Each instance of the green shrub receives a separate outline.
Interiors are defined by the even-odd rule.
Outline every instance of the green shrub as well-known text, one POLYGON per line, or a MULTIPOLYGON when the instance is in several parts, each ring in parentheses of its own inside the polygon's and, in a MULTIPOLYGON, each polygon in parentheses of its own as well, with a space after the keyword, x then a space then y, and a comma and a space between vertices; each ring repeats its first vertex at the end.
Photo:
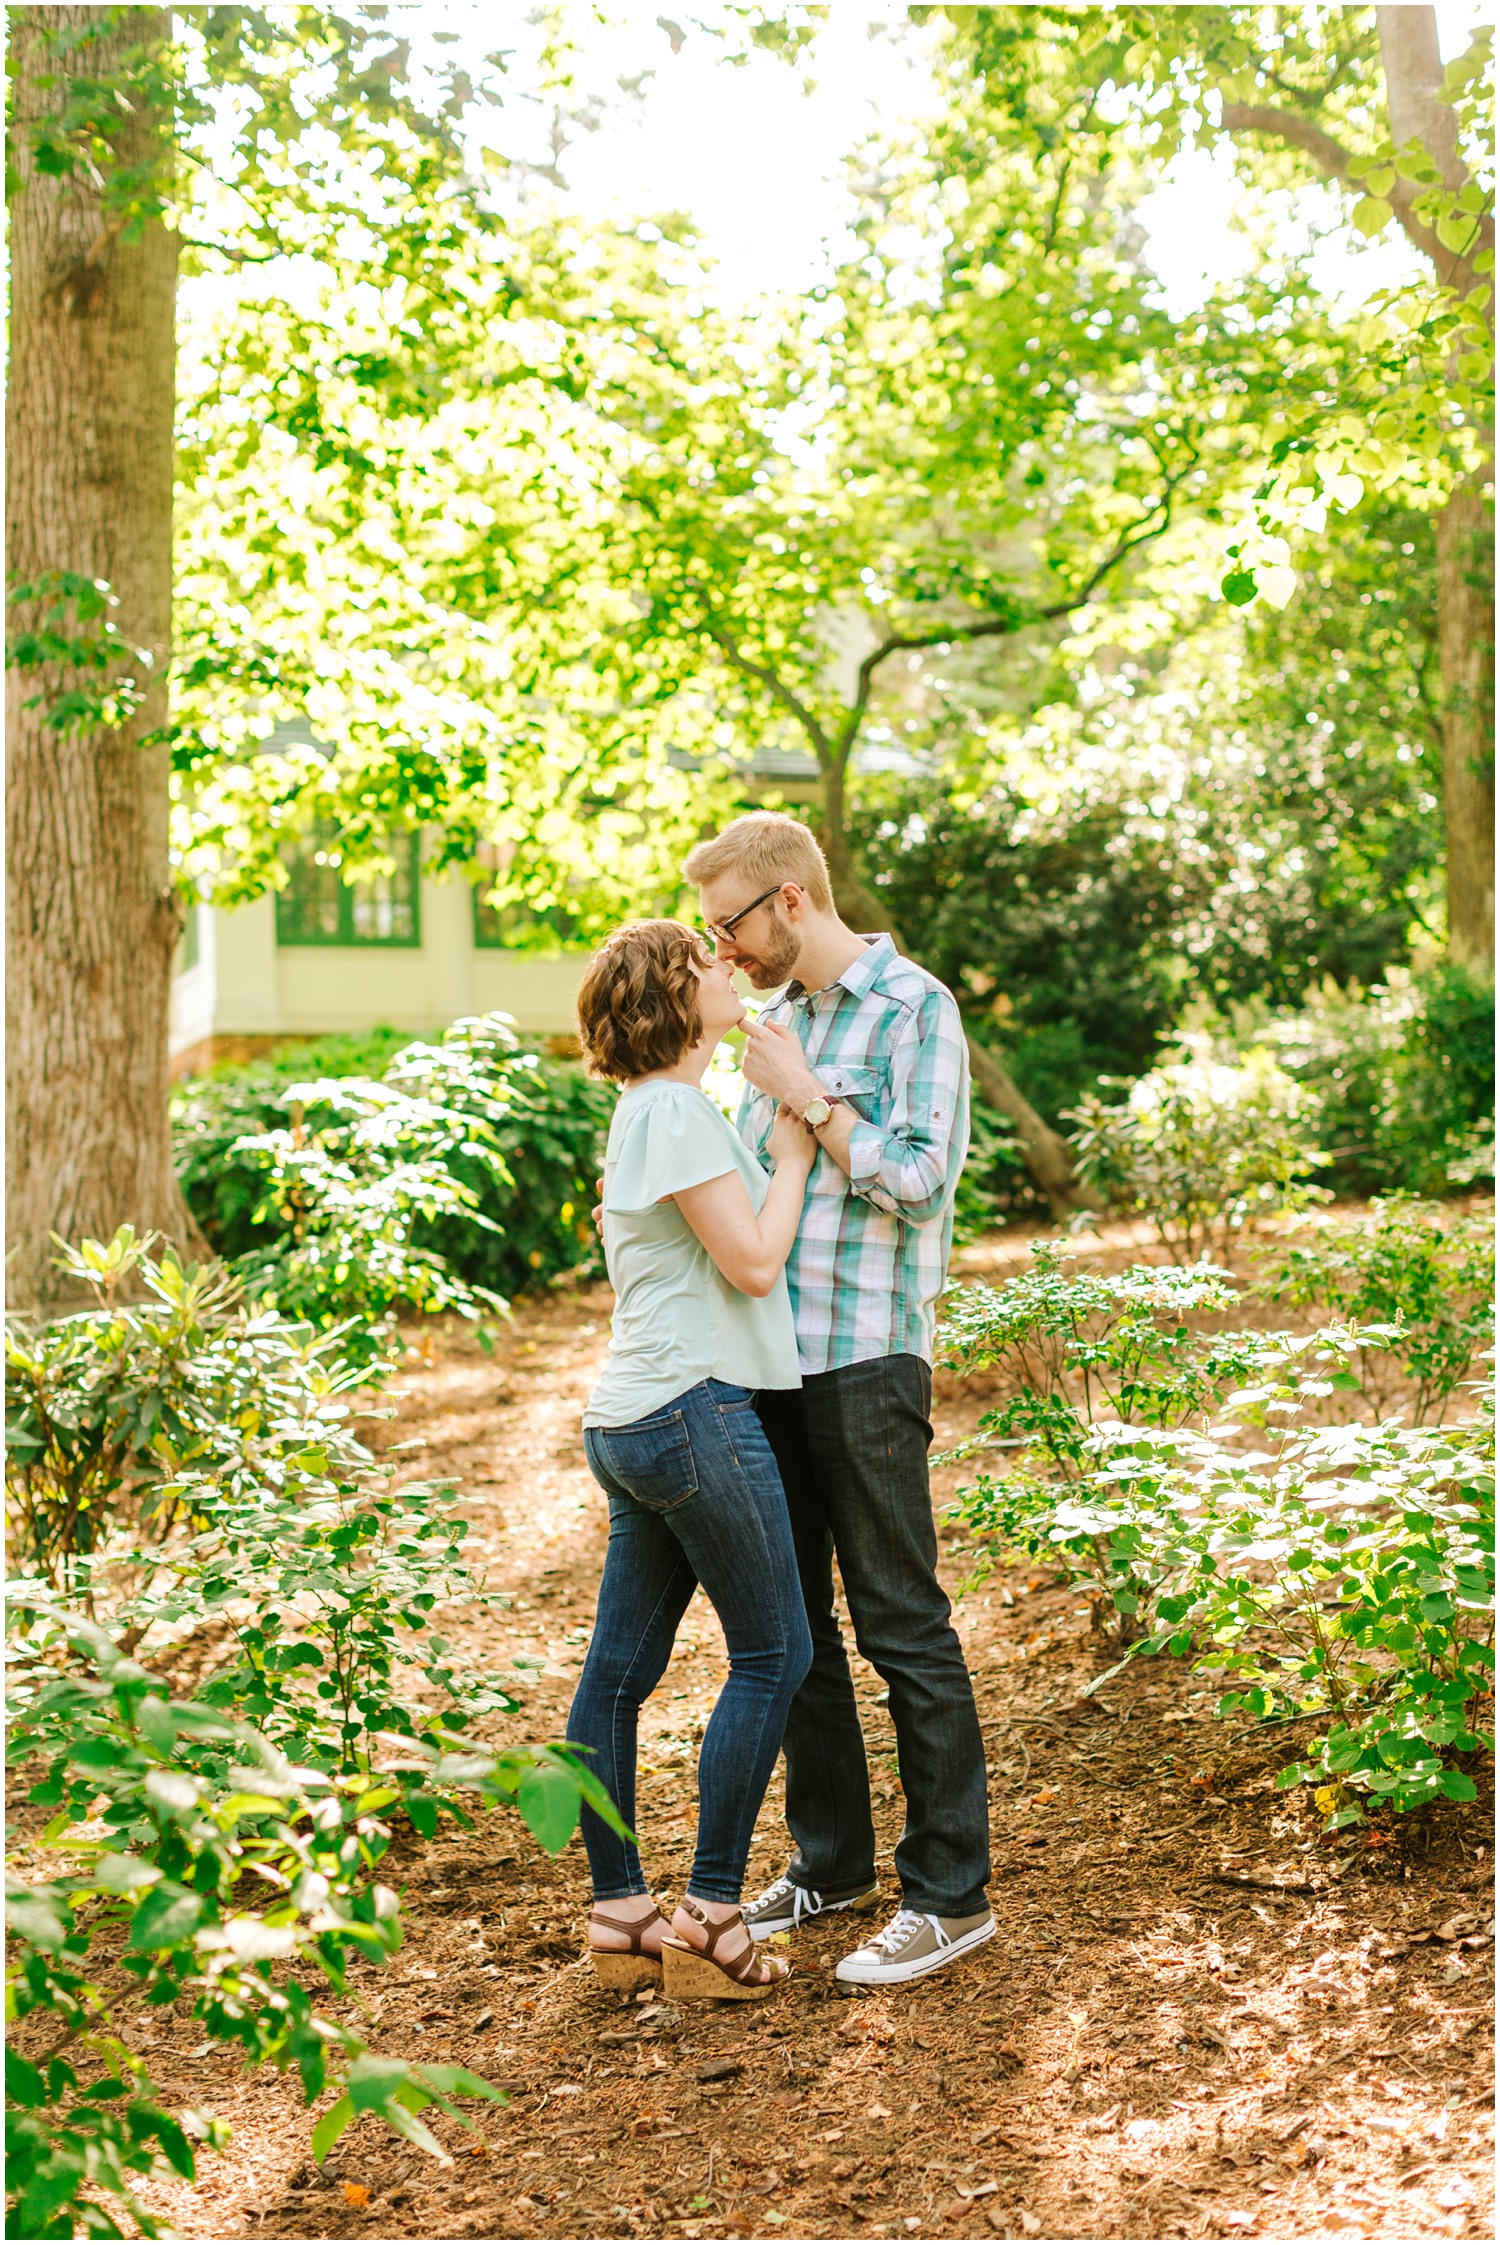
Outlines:
POLYGON ((1126 1087, 1126 1099, 1113 1106, 1090 1094, 1072 1111, 1072 1142, 1079 1174, 1119 1211, 1149 1218, 1173 1260, 1191 1263, 1214 1251, 1225 1258, 1236 1235, 1262 1217, 1300 1208, 1327 1194, 1309 1182, 1309 1173, 1324 1162, 1315 1140, 1316 1105, 1262 1050, 1251 1051, 1238 1067, 1209 1058, 1204 1038, 1184 1042, 1194 1057, 1154 1069, 1126 1087))
POLYGON ((455 1023, 437 1046, 410 1046, 391 1063, 385 1079, 424 1093, 485 1122, 504 1166, 504 1180, 473 1165, 461 1150, 452 1160, 453 1173, 473 1190, 489 1225, 477 1228, 442 1217, 418 1234, 466 1283, 508 1295, 568 1272, 602 1268, 596 1232, 589 1218, 618 1087, 588 1077, 580 1066, 554 1061, 520 1049, 505 1016, 491 1015, 455 1023))
POLYGON ((247 1310, 237 1287, 221 1269, 186 1266, 169 1250, 154 1259, 151 1242, 124 1226, 107 1245, 91 1241, 62 1253, 63 1266, 94 1291, 98 1307, 41 1324, 14 1318, 7 1326, 7 1498, 14 1566, 91 1602, 93 1566, 113 1533, 126 1528, 159 1541, 181 1514, 180 1502, 160 1496, 161 1485, 187 1466, 230 1465, 274 1481, 287 1459, 313 1448, 342 1450, 352 1464, 369 1460, 344 1427, 347 1392, 371 1374, 337 1353, 338 1335, 316 1337, 269 1312, 247 1310))
POLYGON ((318 1104, 305 1104, 313 1060, 326 1044, 190 1079, 173 1093, 174 1134, 183 1189, 208 1241, 254 1284, 270 1284, 299 1253, 294 1275, 335 1308, 361 1306, 371 1254, 362 1243, 371 1226, 383 1284, 397 1276, 420 1291, 436 1284, 464 1290, 471 1304, 597 1264, 597 1241, 588 1216, 615 1093, 574 1067, 521 1050, 506 1016, 492 1015, 457 1022, 435 1043, 405 1040, 360 1081, 379 1090, 330 1090, 339 1072, 330 1068, 317 1080, 318 1104), (384 1222, 389 1214, 401 1227, 394 1272, 384 1222), (420 1154, 420 1175, 401 1173, 402 1133, 408 1150, 420 1154), (421 1188, 392 1210, 392 1182, 421 1188), (339 1248, 346 1241, 357 1250, 344 1279, 339 1248), (268 1191, 268 1174, 285 1182, 284 1194, 268 1191))
POLYGON ((1279 1063, 1319 1105, 1319 1143, 1328 1151, 1328 1180, 1339 1192, 1440 1194, 1493 1176, 1494 1102, 1494 984, 1447 964, 1416 975, 1396 970, 1369 992, 1325 983, 1295 1012, 1244 1017, 1236 1042, 1252 1039, 1272 1048, 1279 1063))
POLYGON ((1454 1758, 1494 1749, 1480 1717, 1494 1674, 1494 1447, 1492 1419, 1448 1429, 1298 1424, 1299 1409, 1328 1389, 1314 1362, 1314 1375, 1262 1384, 1224 1405, 1266 1428, 1265 1448, 1238 1448, 1212 1437, 1103 1428, 1092 1438, 1099 1466, 1076 1516, 1124 1544, 1155 1577, 1153 1628, 1127 1655, 1195 1653, 1197 1668, 1232 1684, 1217 1704, 1220 1715, 1314 1724, 1314 1734, 1278 1782, 1315 1785, 1330 1830, 1363 1820, 1373 1804, 1404 1812, 1438 1799, 1472 1801, 1476 1787, 1454 1758))
POLYGON ((390 1472, 346 1479, 321 1451, 308 1450, 276 1482, 236 1466, 194 1469, 168 1488, 203 1530, 184 1546, 162 1554, 152 1586, 120 1609, 118 1619, 136 1629, 180 1634, 210 1632, 230 1647, 198 1688, 202 1702, 250 1722, 292 1760, 328 1772, 388 1772, 410 1822, 429 1837, 441 1812, 468 1823, 455 1797, 430 1788, 432 1758, 485 1712, 513 1712, 519 1703, 496 1678, 480 1679, 458 1666, 434 1619, 438 1607, 476 1608, 490 1601, 462 1553, 469 1531, 448 1488, 426 1484, 396 1485, 390 1472))
POLYGON ((1054 1564, 1087 1589, 1097 1621, 1110 1615, 1126 1656, 1196 1653, 1199 1667, 1233 1681, 1219 1712, 1319 1726, 1282 1782, 1313 1782, 1333 1824, 1354 1822, 1374 1799, 1406 1810, 1438 1797, 1472 1799, 1473 1781, 1454 1759, 1493 1746, 1478 1717, 1493 1676, 1493 1427, 1490 1419, 1455 1428, 1310 1424, 1333 1397, 1358 1393, 1378 1350, 1410 1348, 1399 1325, 1334 1324, 1310 1334, 1192 1334, 1187 1317, 1222 1312, 1236 1297, 1225 1273, 1205 1267, 1068 1275, 1055 1247, 1037 1247, 1033 1270, 1003 1287, 955 1289, 945 1300, 940 1360, 964 1374, 999 1372, 1012 1390, 955 1457, 1017 1450, 1015 1465, 960 1488, 954 1515, 974 1537, 982 1568, 1007 1548, 1054 1564))
MULTIPOLYGON (((7 2015, 14 2026, 40 2026, 34 2054, 11 2047, 7 2076, 9 2235, 36 2238, 121 2235, 103 2199, 113 2196, 147 2236, 160 2234, 132 2188, 160 2159, 191 2180, 196 2162, 189 2131, 217 2146, 225 2132, 207 2116, 167 2114, 129 2040, 138 2006, 187 2006, 209 2041, 239 2046, 249 2063, 297 2069, 309 2105, 331 2085, 341 2093, 311 2134, 320 2161, 357 2113, 368 2111, 447 2164, 448 2156, 419 2115, 434 2106, 469 2125, 453 2100, 503 2094, 465 2069, 423 2066, 368 2051, 360 2034, 318 2009, 313 1990, 320 1981, 342 1994, 351 1955, 385 1962, 402 1944, 398 1897, 375 1876, 391 1835, 380 1814, 398 1795, 395 1786, 293 1765, 255 1729, 199 1702, 182 1702, 97 1626, 24 1592, 10 1666, 12 1764, 40 1758, 47 1768, 29 1798, 53 1813, 42 1843, 66 1851, 66 1868, 40 1887, 7 1880, 7 2015)), ((512 1801, 545 1847, 565 1845, 584 1797, 615 1820, 596 1782, 565 1752, 522 1749, 436 1764, 436 1783, 462 1782, 490 1800, 512 1801)))
POLYGON ((1256 1252, 1257 1293, 1264 1299, 1318 1307, 1349 1323, 1402 1327, 1400 1341, 1355 1354, 1353 1364, 1363 1397, 1376 1418, 1388 1415, 1402 1378, 1416 1385, 1410 1413, 1414 1424, 1443 1419, 1452 1397, 1469 1375, 1477 1353, 1493 1336, 1494 1217, 1492 1208, 1457 1211, 1404 1195, 1371 1202, 1366 1213, 1326 1212, 1308 1217, 1290 1234, 1256 1252))
POLYGON ((1005 1212, 1031 1197, 1020 1144, 1011 1125, 977 1098, 971 1101, 969 1147, 955 1197, 954 1238, 956 1244, 972 1239, 992 1228, 1005 1212))
POLYGON ((1136 1573, 1132 1556, 1106 1532, 1077 1527, 1060 1508, 1070 1487, 1081 1484, 1093 1469, 1090 1432, 1104 1422, 1172 1428, 1211 1409, 1219 1396, 1263 1360, 1267 1346, 1258 1336, 1199 1337, 1183 1322, 1191 1312, 1222 1312, 1239 1298, 1228 1273, 1201 1264, 1189 1270, 1140 1267, 1118 1274, 1069 1271, 1056 1245, 1036 1242, 1029 1271, 998 1289, 980 1286, 953 1289, 944 1298, 938 1361, 964 1375, 998 1371, 1014 1392, 981 1417, 974 1438, 949 1455, 960 1460, 1016 1452, 1008 1471, 985 1471, 959 1490, 954 1514, 973 1539, 981 1576, 1002 1551, 1013 1550, 1060 1565, 1088 1591, 1096 1630, 1129 1641, 1148 1585, 1136 1573))

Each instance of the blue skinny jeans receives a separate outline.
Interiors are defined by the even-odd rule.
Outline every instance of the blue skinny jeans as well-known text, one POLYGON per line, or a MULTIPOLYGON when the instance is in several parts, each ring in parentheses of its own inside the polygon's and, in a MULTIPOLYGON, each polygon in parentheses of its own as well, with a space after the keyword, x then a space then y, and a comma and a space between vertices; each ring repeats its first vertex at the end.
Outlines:
MULTIPOLYGON (((624 1428, 585 1430, 589 1467, 609 1498, 610 1534, 594 1632, 568 1722, 568 1742, 592 1749, 589 1761, 629 1827, 635 1825, 638 1712, 666 1669, 682 1615, 700 1583, 719 1618, 729 1654, 729 1674, 705 1730, 698 1763, 699 1823, 689 1891, 704 1900, 739 1903, 754 1825, 779 1752, 789 1706, 812 1661, 812 1648, 781 1477, 748 1390, 710 1379, 678 1396, 668 1407, 624 1428)), ((648 1893, 637 1849, 585 1808, 581 1822, 596 1901, 648 1893)))

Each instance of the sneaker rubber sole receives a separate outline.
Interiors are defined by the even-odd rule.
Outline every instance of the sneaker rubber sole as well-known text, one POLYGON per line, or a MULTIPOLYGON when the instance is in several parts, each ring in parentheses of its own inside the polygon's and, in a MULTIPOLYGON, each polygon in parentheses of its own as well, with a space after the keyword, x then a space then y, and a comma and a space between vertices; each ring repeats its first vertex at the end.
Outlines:
POLYGON ((988 1923, 956 1938, 947 1946, 908 1962, 898 1960, 857 1964, 854 1956, 843 1959, 836 1968, 835 1979, 847 1985, 880 1987, 906 1984, 946 1967, 992 1938, 998 1929, 992 1917, 988 1923))

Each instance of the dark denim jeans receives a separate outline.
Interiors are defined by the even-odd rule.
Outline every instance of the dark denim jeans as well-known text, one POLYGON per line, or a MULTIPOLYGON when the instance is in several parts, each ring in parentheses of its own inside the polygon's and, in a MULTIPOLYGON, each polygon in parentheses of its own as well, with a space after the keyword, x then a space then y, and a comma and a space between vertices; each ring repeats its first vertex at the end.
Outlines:
MULTIPOLYGON (((587 1429, 584 1442, 590 1468, 610 1499, 610 1535, 593 1637, 568 1721, 567 1740, 594 1749, 590 1761, 628 1825, 634 1826, 638 1711, 666 1669, 681 1617, 700 1582, 719 1619, 729 1654, 729 1674, 704 1733, 698 1764, 699 1823, 689 1891, 702 1899, 738 1903, 754 1825, 776 1760, 791 1699, 808 1668, 811 1647, 781 1479, 748 1391, 710 1379, 676 1398, 669 1407, 623 1429, 587 1429)), ((581 1822, 597 1901, 648 1892, 637 1850, 586 1809, 581 1822)))
POLYGON ((858 1650, 886 1682, 908 1814, 894 1858, 906 1906, 948 1917, 983 1911, 990 1869, 986 1777, 982 1739, 966 1663, 936 1571, 937 1554, 927 1466, 931 1373, 923 1359, 904 1353, 808 1376, 800 1391, 762 1394, 756 1402, 785 1486, 813 1645, 813 1664, 792 1705, 785 1734, 787 1821, 796 1847, 789 1875, 808 1890, 838 1891, 868 1883, 874 1876, 875 1847, 865 1746, 848 1661, 834 1609, 833 1558, 837 1559, 858 1650))

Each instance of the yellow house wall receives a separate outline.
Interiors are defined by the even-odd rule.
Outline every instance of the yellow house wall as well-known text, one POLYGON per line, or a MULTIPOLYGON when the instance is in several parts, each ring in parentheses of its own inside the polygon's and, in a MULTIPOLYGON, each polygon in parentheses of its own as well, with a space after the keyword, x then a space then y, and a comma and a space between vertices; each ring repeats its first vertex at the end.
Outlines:
POLYGON ((382 1023, 417 1033, 435 1030, 463 1015, 499 1010, 513 1015, 523 1036, 566 1036, 574 1032, 573 998, 585 963, 585 954, 537 954, 476 948, 473 940, 472 891, 464 880, 422 880, 420 947, 277 946, 273 900, 268 896, 232 911, 202 911, 200 963, 174 981, 172 1051, 181 1054, 211 1038, 282 1036, 292 1038, 334 1032, 360 1033, 382 1023))

